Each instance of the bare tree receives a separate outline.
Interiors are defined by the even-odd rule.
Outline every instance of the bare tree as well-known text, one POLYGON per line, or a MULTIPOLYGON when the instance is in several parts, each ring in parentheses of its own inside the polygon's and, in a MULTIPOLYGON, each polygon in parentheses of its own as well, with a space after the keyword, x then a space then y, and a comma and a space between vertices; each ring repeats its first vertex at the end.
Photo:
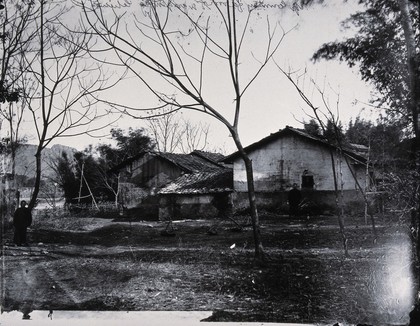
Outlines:
MULTIPOLYGON (((330 104, 324 90, 319 87, 313 79, 310 79, 310 82, 315 88, 321 99, 322 107, 315 105, 305 92, 302 85, 301 87, 298 81, 293 78, 298 73, 287 72, 277 64, 279 69, 293 85, 304 102, 312 112, 312 114, 307 113, 311 118, 317 121, 325 136, 330 124, 332 133, 331 138, 327 137, 326 141, 331 145, 330 150, 331 164, 334 180, 334 189, 336 204, 338 211, 338 219, 345 255, 349 257, 348 250, 348 241, 345 230, 344 220, 342 184, 339 183, 341 172, 341 161, 344 160, 352 176, 357 188, 363 197, 366 207, 370 206, 366 192, 368 187, 363 187, 360 183, 346 155, 342 135, 339 128, 340 124, 340 101, 338 93, 334 109, 330 104), (336 155, 341 159, 336 164, 336 155)), ((376 229, 374 216, 372 210, 367 210, 371 220, 372 228, 376 242, 376 229)), ((301 76, 297 76, 297 79, 302 78, 306 78, 306 70, 301 76)))
POLYGON ((276 52, 287 32, 279 28, 279 23, 272 24, 268 17, 261 20, 261 13, 257 11, 259 2, 245 9, 237 1, 231 0, 208 2, 204 11, 194 10, 194 4, 148 0, 142 1, 136 13, 131 16, 127 13, 120 14, 115 10, 104 9, 97 1, 79 0, 85 14, 87 25, 104 43, 103 50, 110 49, 119 60, 119 64, 124 66, 160 101, 156 106, 143 109, 119 105, 120 109, 134 117, 155 116, 166 114, 162 109, 172 108, 171 112, 183 109, 194 110, 213 117, 227 127, 245 165, 249 200, 255 247, 255 256, 257 261, 263 258, 263 248, 260 237, 259 219, 256 202, 252 163, 242 144, 239 131, 239 123, 245 95, 276 52), (267 32, 265 46, 256 48, 247 43, 254 30, 262 21, 267 32), (228 85, 218 97, 228 98, 227 105, 216 104, 208 89, 228 80, 228 85), (217 82, 211 83, 209 75, 217 72, 217 82))
POLYGON ((113 85, 109 81, 111 76, 105 76, 99 64, 88 60, 89 56, 86 49, 90 47, 92 37, 84 33, 71 33, 64 23, 69 10, 62 1, 46 2, 41 0, 38 4, 40 14, 33 27, 34 38, 33 55, 25 56, 26 72, 23 78, 30 84, 23 97, 28 107, 37 137, 36 170, 34 190, 29 205, 31 209, 35 206, 41 181, 42 162, 41 158, 43 150, 55 139, 62 137, 69 137, 92 133, 109 125, 110 122, 104 124, 92 125, 92 122, 106 116, 107 112, 99 112, 91 95, 107 89, 113 85))
POLYGON ((207 140, 209 133, 210 125, 202 122, 197 123, 199 124, 194 124, 190 121, 184 120, 184 124, 183 127, 184 131, 183 136, 183 142, 180 143, 180 146, 183 153, 190 153, 195 150, 204 150, 208 144, 207 140))
POLYGON ((148 119, 148 128, 151 132, 158 151, 165 152, 173 152, 180 151, 183 153, 190 153, 195 150, 204 150, 208 145, 207 140, 209 133, 210 124, 201 122, 195 124, 179 115, 179 112, 174 112, 161 116, 148 119))
POLYGON ((7 136, 2 138, 4 150, 0 154, 2 158, 2 173, 5 179, 5 195, 3 199, 4 205, 4 213, 6 213, 10 216, 9 212, 13 212, 16 207, 18 199, 17 193, 16 172, 16 157, 19 146, 24 142, 24 138, 20 137, 20 126, 22 122, 24 105, 19 107, 15 102, 8 102, 6 108, 1 111, 1 119, 7 123, 7 136))
POLYGON ((120 173, 115 174, 117 175, 110 176, 108 171, 105 171, 101 168, 99 172, 101 177, 101 181, 104 187, 113 194, 114 198, 114 201, 115 209, 119 209, 118 208, 122 209, 119 204, 120 204, 118 198, 119 200, 121 190, 120 179, 120 173))
POLYGON ((161 152, 175 152, 182 142, 183 132, 181 129, 181 125, 180 120, 178 117, 178 112, 172 112, 165 115, 158 117, 151 118, 147 120, 148 129, 150 130, 152 137, 156 145, 156 149, 161 152))
POLYGON ((22 64, 24 55, 31 52, 31 42, 33 38, 32 34, 28 32, 29 28, 39 16, 39 11, 36 7, 31 5, 31 1, 20 1, 11 0, 4 2, 4 7, 0 11, 0 20, 1 24, 0 33, 0 64, 1 68, 0 75, 0 121, 1 147, 0 154, 2 159, 1 166, 1 174, 4 181, 4 188, 1 193, 2 216, 10 216, 10 212, 14 210, 16 189, 15 164, 16 151, 18 146, 22 139, 19 133, 25 107, 22 103, 18 103, 26 84, 21 83, 23 71, 22 64))
MULTIPOLYGON (((356 36, 341 41, 337 41, 325 44, 314 54, 313 59, 333 59, 337 58, 348 63, 351 68, 356 64, 363 80, 370 82, 375 88, 377 92, 375 102, 385 106, 387 115, 393 119, 403 120, 414 136, 412 149, 415 159, 416 170, 413 176, 409 176, 417 183, 413 188, 412 196, 411 229, 414 258, 413 268, 417 283, 415 309, 410 313, 411 320, 410 325, 418 325, 420 321, 420 292, 419 288, 420 280, 420 196, 419 192, 420 176, 420 70, 419 34, 420 0, 387 0, 383 1, 369 0, 362 0, 358 3, 364 6, 363 10, 351 16, 346 22, 344 26, 348 28, 356 28, 356 36)), ((324 3, 323 0, 305 1, 306 4, 317 3, 324 3)))

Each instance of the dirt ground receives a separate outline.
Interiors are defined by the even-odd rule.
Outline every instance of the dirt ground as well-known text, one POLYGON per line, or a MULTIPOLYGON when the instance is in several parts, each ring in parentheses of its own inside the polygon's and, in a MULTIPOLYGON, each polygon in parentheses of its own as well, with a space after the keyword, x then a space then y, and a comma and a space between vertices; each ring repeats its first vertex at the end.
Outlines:
POLYGON ((242 231, 230 220, 206 220, 192 219, 174 223, 175 234, 161 235, 167 224, 160 222, 66 216, 38 213, 29 232, 30 247, 15 247, 12 243, 12 229, 4 234, 2 251, 2 311, 62 310, 187 311, 214 311, 207 321, 247 321, 334 324, 366 324, 377 325, 394 324, 403 325, 407 323, 413 295, 408 227, 397 219, 377 219, 377 241, 363 217, 345 218, 350 258, 344 256, 342 241, 336 217, 326 216, 296 219, 270 214, 261 214, 261 235, 267 259, 264 267, 254 264, 252 227, 245 227, 242 231))

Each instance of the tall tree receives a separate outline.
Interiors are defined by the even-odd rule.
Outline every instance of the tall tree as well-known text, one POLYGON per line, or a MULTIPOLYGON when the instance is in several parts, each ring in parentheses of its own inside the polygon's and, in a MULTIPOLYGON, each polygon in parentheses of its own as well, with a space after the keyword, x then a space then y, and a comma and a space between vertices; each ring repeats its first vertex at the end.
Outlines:
POLYGON ((55 173, 55 177, 52 182, 56 183, 61 188, 64 194, 65 204, 67 205, 71 203, 78 195, 78 188, 79 183, 76 177, 76 173, 75 164, 74 160, 68 156, 67 152, 62 152, 61 156, 57 157, 55 161, 52 162, 51 167, 55 173))
POLYGON ((74 156, 75 162, 75 174, 77 182, 79 186, 79 192, 75 201, 79 202, 97 204, 98 199, 102 198, 106 199, 107 195, 107 190, 104 186, 102 181, 101 166, 100 162, 93 156, 92 148, 89 147, 83 151, 76 152, 74 156))
POLYGON ((321 135, 321 128, 317 121, 315 119, 311 118, 308 123, 304 123, 304 129, 308 134, 318 137, 322 136, 321 135))
POLYGON ((110 173, 110 169, 127 159, 145 151, 153 150, 155 147, 155 142, 148 136, 143 128, 134 129, 129 127, 128 132, 118 128, 116 129, 111 129, 111 138, 116 144, 113 146, 109 144, 101 144, 96 147, 99 157, 97 160, 97 169, 99 173, 98 179, 103 190, 111 196, 112 194, 115 207, 118 208, 120 203, 118 201, 121 189, 120 184, 120 174, 110 173))
POLYGON ((374 127, 372 121, 367 121, 357 116, 355 120, 350 120, 348 127, 345 133, 346 140, 352 143, 359 144, 367 146, 370 144, 371 135, 372 135, 374 127))
POLYGON ((84 33, 70 32, 69 27, 64 24, 68 19, 70 10, 66 5, 65 1, 56 1, 46 2, 41 0, 32 3, 38 6, 40 14, 31 30, 34 34, 32 55, 25 56, 25 73, 23 77, 31 83, 29 90, 23 96, 29 109, 36 134, 38 144, 35 156, 36 162, 36 174, 33 194, 28 208, 34 207, 40 189, 42 164, 41 156, 43 151, 54 139, 92 133, 110 124, 92 124, 92 122, 106 116, 106 112, 100 113, 97 109, 91 95, 112 86, 112 76, 104 76, 100 64, 88 62, 89 54, 87 50, 91 43, 91 35, 84 33))
MULTIPOLYGON (((154 107, 147 107, 148 111, 137 110, 137 116, 150 112, 152 116, 162 114, 162 109, 173 107, 172 111, 184 109, 198 111, 214 118, 226 126, 244 162, 253 230, 256 261, 263 259, 263 248, 260 235, 259 219, 256 202, 252 163, 242 144, 239 131, 239 123, 245 95, 277 50, 286 32, 279 32, 277 23, 273 24, 268 20, 260 20, 261 14, 256 10, 261 3, 256 2, 246 13, 236 0, 212 1, 206 3, 206 10, 201 11, 182 5, 176 5, 171 1, 166 2, 150 0, 142 1, 136 12, 131 16, 102 8, 96 1, 79 1, 84 10, 86 21, 91 30, 105 43, 105 48, 112 49, 122 65, 128 68, 160 102, 154 107), (229 100, 222 106, 212 99, 209 87, 215 86, 211 81, 210 75, 216 65, 218 76, 217 82, 230 81, 219 95, 229 100), (266 23, 267 37, 264 47, 256 48, 247 42, 253 31, 261 21, 266 23)), ((130 111, 125 106, 124 111, 130 111)))
MULTIPOLYGON (((410 75, 407 63, 409 53, 407 49, 411 47, 412 40, 408 41, 404 38, 403 21, 406 21, 398 4, 405 2, 408 6, 408 0, 383 0, 377 1, 367 0, 358 1, 365 6, 365 10, 355 13, 343 22, 343 27, 349 29, 354 27, 357 31, 354 36, 341 41, 337 41, 324 44, 313 56, 313 60, 328 59, 326 60, 337 59, 347 62, 350 67, 357 66, 363 80, 373 84, 377 92, 373 102, 379 106, 389 108, 388 113, 398 117, 403 117, 408 122, 413 122, 413 111, 409 109, 412 96, 410 94, 410 75)), ((418 10, 415 10, 413 2, 408 19, 413 29, 408 33, 418 41, 418 35, 414 36, 415 27, 418 23, 418 10)))
MULTIPOLYGON (((370 148, 371 157, 370 159, 372 163, 382 170, 381 166, 389 166, 393 165, 393 162, 399 158, 407 159, 409 156, 406 152, 410 150, 410 141, 408 140, 402 143, 405 136, 404 129, 399 121, 383 121, 381 118, 374 122, 357 117, 355 119, 350 121, 345 133, 346 142, 364 145, 370 148)), ((393 169, 394 172, 399 168, 396 166, 393 169)))
POLYGON ((2 185, 1 193, 2 217, 9 216, 15 205, 16 182, 15 171, 15 163, 16 151, 19 144, 23 139, 19 132, 24 110, 24 106, 21 101, 18 103, 25 87, 21 82, 21 78, 24 71, 22 64, 25 52, 27 54, 31 52, 31 42, 34 36, 27 30, 34 22, 39 15, 39 11, 36 7, 31 5, 31 1, 23 1, 9 0, 2 3, 2 8, 0 10, 0 84, 0 146, 2 185), (10 161, 11 170, 6 170, 6 161, 10 161))
POLYGON ((332 115, 331 116, 331 117, 327 119, 327 120, 326 124, 322 127, 323 131, 322 136, 325 139, 331 144, 337 146, 341 144, 343 144, 344 140, 343 128, 341 123, 337 118, 332 115))
MULTIPOLYGON (((420 186, 420 49, 418 45, 420 41, 420 0, 360 0, 359 2, 365 6, 365 10, 352 15, 345 23, 345 27, 354 27, 358 30, 356 35, 343 41, 324 44, 313 56, 314 60, 325 59, 339 59, 345 61, 351 66, 358 64, 359 70, 363 79, 373 84, 378 92, 377 103, 386 107, 389 114, 394 117, 405 119, 415 138, 413 150, 416 168, 415 181, 420 186)), ((412 196, 416 207, 413 207, 412 229, 413 243, 417 268, 415 272, 418 286, 420 282, 418 278, 420 267, 420 201, 419 186, 415 186, 412 196)), ((415 310, 413 310, 411 324, 416 325, 420 323, 420 286, 417 289, 415 310)))
POLYGON ((70 156, 65 152, 63 152, 53 160, 50 166, 55 171, 55 176, 51 180, 64 191, 65 204, 86 203, 94 203, 99 200, 104 201, 114 201, 118 207, 119 180, 118 176, 115 176, 108 173, 109 169, 109 162, 103 157, 98 156, 94 151, 93 147, 90 146, 83 151, 76 152, 70 156))
POLYGON ((134 129, 130 127, 127 131, 120 128, 114 128, 110 130, 111 138, 115 143, 115 147, 109 144, 101 144, 97 146, 97 150, 102 158, 106 161, 109 168, 122 162, 127 159, 132 157, 144 151, 154 150, 155 146, 155 142, 147 134, 144 128, 138 128, 134 129))

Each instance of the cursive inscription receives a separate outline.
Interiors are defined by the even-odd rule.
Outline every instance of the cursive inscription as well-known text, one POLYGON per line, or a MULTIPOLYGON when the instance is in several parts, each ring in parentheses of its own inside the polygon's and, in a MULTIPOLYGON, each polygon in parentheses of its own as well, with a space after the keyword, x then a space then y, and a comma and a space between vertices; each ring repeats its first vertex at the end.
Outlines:
MULTIPOLYGON (((203 11, 210 10, 216 6, 221 7, 227 6, 226 0, 178 0, 180 1, 172 0, 138 0, 138 4, 143 8, 150 7, 152 2, 157 8, 163 8, 187 10, 192 10, 203 11)), ((250 1, 242 0, 234 0, 233 5, 238 12, 252 11, 257 10, 282 10, 287 9, 292 11, 299 15, 299 12, 303 10, 305 7, 296 0, 288 3, 284 0, 276 2, 269 2, 265 0, 250 1)), ((99 7, 104 8, 120 9, 129 8, 135 5, 134 0, 94 0, 93 4, 95 8, 99 7)))
POLYGON ((96 0, 94 1, 93 2, 93 8, 110 8, 114 9, 129 8, 132 6, 133 2, 130 0, 96 0))

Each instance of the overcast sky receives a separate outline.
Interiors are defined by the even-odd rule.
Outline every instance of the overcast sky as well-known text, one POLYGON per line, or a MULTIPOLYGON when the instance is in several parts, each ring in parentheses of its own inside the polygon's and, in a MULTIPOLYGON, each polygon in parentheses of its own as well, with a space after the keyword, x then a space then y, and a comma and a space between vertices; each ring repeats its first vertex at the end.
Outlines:
MULTIPOLYGON (((340 1, 328 2, 328 6, 296 7, 291 1, 265 0, 265 7, 258 11, 259 18, 250 25, 249 38, 250 42, 246 51, 256 53, 266 44, 267 27, 265 23, 267 15, 272 21, 277 21, 284 30, 291 30, 286 36, 274 58, 276 63, 285 69, 306 71, 306 83, 301 78, 301 84, 310 99, 316 104, 321 105, 318 94, 308 81, 312 77, 323 88, 334 109, 339 95, 338 113, 344 125, 361 113, 364 118, 375 119, 378 112, 371 111, 364 103, 369 102, 371 88, 361 81, 356 69, 352 70, 345 65, 335 61, 311 63, 310 59, 312 55, 323 43, 340 39, 352 32, 342 30, 340 22, 359 9, 352 1, 345 2, 340 1)), ((310 112, 300 98, 293 86, 271 62, 247 92, 243 102, 243 110, 240 122, 240 133, 243 144, 248 145, 286 126, 302 127, 301 121, 310 120, 305 111, 310 112)), ((226 154, 236 150, 225 126, 201 114, 184 112, 184 116, 193 121, 205 121, 211 125, 208 149, 222 149, 226 154)), ((140 84, 135 79, 129 79, 120 87, 109 92, 106 96, 114 101, 132 105, 147 102, 147 97, 151 95, 144 92, 140 84)), ((226 91, 226 86, 221 79, 216 66, 209 74, 206 85, 210 88, 208 93, 215 106, 226 107, 232 104, 232 99, 226 91)), ((99 0, 99 4, 111 14, 109 6, 120 12, 124 10, 131 12, 140 10, 139 0, 99 0)), ((107 137, 95 139, 81 136, 77 138, 59 139, 55 142, 82 149, 89 144, 100 142, 109 143, 107 137)), ((146 126, 144 121, 125 118, 113 126, 122 128, 146 126)), ((204 9, 208 11, 207 3, 201 0, 183 0, 178 2, 190 4, 196 13, 204 9)), ((238 0, 238 6, 243 10, 242 17, 246 14, 248 5, 252 3, 245 0, 238 0)), ((243 75, 247 74, 248 65, 244 65, 243 75)), ((250 68, 255 69, 255 65, 249 64, 250 68)))

